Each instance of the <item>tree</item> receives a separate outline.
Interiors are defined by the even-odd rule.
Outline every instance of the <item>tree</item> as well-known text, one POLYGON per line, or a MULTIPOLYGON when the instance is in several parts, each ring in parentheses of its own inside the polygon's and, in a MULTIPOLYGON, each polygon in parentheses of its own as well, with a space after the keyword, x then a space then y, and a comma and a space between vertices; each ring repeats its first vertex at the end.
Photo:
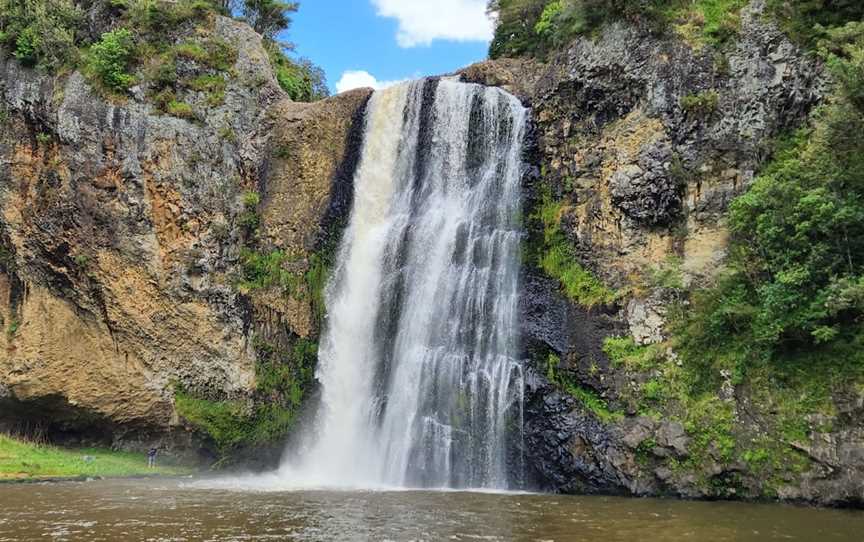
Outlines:
POLYGON ((300 3, 280 0, 244 0, 243 15, 254 30, 266 38, 275 41, 277 36, 280 32, 289 28, 292 22, 289 14, 297 11, 300 3))
POLYGON ((79 7, 70 0, 0 0, 0 45, 4 46, 21 62, 26 65, 39 65, 45 68, 53 69, 73 60, 77 51, 75 47, 76 36, 79 32, 83 15, 79 7))

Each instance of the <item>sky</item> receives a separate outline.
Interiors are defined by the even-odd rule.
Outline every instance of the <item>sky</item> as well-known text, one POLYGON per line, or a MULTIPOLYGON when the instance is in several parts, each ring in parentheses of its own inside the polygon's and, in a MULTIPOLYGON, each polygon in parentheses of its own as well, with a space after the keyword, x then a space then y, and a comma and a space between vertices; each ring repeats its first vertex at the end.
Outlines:
POLYGON ((292 16, 293 24, 287 35, 280 36, 296 44, 296 55, 305 56, 324 69, 331 92, 336 93, 364 86, 379 88, 402 80, 447 73, 485 58, 492 33, 492 24, 486 14, 486 0, 300 0, 300 10, 292 16))

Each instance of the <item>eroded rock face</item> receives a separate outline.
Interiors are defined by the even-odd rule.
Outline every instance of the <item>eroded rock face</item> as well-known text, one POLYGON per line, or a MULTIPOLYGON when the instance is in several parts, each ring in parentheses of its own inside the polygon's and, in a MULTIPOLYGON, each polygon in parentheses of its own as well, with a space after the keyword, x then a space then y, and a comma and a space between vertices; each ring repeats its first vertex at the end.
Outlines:
POLYGON ((663 299, 658 296, 653 296, 646 299, 633 298, 628 301, 625 310, 625 315, 631 336, 637 344, 642 345, 656 344, 662 342, 664 335, 665 318, 667 310, 663 299))
POLYGON ((334 188, 345 192, 345 172, 340 170, 350 149, 352 128, 361 116, 369 92, 359 91, 312 105, 291 103, 276 83, 259 36, 245 24, 215 16, 212 31, 238 51, 222 104, 209 109, 206 118, 190 121, 157 113, 141 91, 124 100, 102 98, 78 72, 55 79, 6 59, 0 65, 0 104, 6 120, 0 126, 0 311, 4 331, 0 336, 0 424, 38 423, 49 429, 129 443, 182 431, 172 402, 176 385, 218 398, 248 399, 255 386, 256 354, 252 332, 273 323, 280 333, 314 335, 309 299, 282 299, 279 303, 240 294, 235 286, 241 248, 246 241, 239 223, 245 191, 261 192, 262 247, 294 247, 301 262, 325 226, 334 188), (280 143, 291 144, 291 156, 273 158, 280 143))
POLYGON ((610 193, 612 203, 631 219, 647 226, 656 226, 670 223, 679 215, 682 201, 679 180, 673 177, 672 170, 674 157, 669 141, 659 140, 645 146, 640 151, 636 163, 627 164, 617 170, 610 178, 610 193))
POLYGON ((820 98, 821 68, 761 15, 762 2, 753 2, 743 15, 740 36, 724 55, 709 50, 697 51, 676 37, 657 37, 646 30, 624 24, 610 25, 595 39, 578 39, 544 64, 525 60, 495 60, 474 65, 460 72, 464 80, 503 86, 532 106, 545 185, 552 187, 554 198, 566 198, 569 204, 564 222, 574 225, 570 233, 583 260, 609 283, 617 286, 626 283, 629 276, 664 261, 671 253, 683 253, 683 267, 695 277, 711 275, 722 252, 727 234, 721 218, 731 200, 747 188, 765 155, 765 145, 785 128, 797 125, 820 98))
MULTIPOLYGON (((808 421, 811 428, 833 427, 797 443, 809 466, 775 487, 741 457, 729 457, 718 442, 694 443, 689 430, 663 412, 647 418, 628 398, 656 379, 662 387, 663 376, 611 365, 601 346, 605 336, 628 336, 638 345, 653 345, 667 338, 666 317, 676 299, 675 288, 691 289, 708 282, 724 262, 728 236, 724 216, 732 199, 747 189, 765 160, 765 145, 783 131, 800 123, 821 99, 822 67, 788 40, 762 13, 764 2, 755 0, 743 11, 740 35, 722 52, 694 49, 675 36, 660 37, 628 24, 611 25, 590 39, 578 39, 545 63, 522 60, 487 61, 460 71, 464 80, 503 86, 531 106, 536 125, 529 158, 543 179, 527 183, 526 202, 537 205, 539 184, 545 189, 543 197, 561 201, 561 226, 579 261, 611 287, 628 293, 612 306, 586 309, 564 300, 555 281, 525 272, 522 316, 526 356, 535 369, 526 393, 525 448, 536 486, 553 491, 675 495, 698 498, 762 498, 777 492, 781 498, 821 503, 860 505, 864 497, 860 483, 864 466, 860 453, 864 421, 856 407, 823 421, 808 421), (560 358, 559 373, 618 412, 604 422, 587 406, 545 381, 548 363, 560 358), (652 271, 673 268, 676 284, 659 284, 652 271)), ((771 424, 771 414, 751 409, 752 391, 735 383, 731 370, 721 372, 717 402, 731 413, 735 439, 778 439, 763 428, 771 424)), ((660 352, 675 365, 675 352, 660 352)), ((837 389, 835 403, 844 395, 837 389)))

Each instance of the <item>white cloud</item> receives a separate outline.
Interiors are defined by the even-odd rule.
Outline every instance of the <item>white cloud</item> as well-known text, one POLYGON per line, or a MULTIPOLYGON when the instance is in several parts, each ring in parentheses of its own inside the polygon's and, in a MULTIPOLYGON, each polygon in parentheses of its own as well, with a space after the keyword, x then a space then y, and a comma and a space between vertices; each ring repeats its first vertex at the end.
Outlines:
POLYGON ((405 80, 383 81, 377 80, 373 75, 366 71, 360 70, 350 70, 344 72, 339 80, 335 85, 337 93, 341 93, 352 89, 359 88, 370 87, 377 90, 384 88, 403 82, 405 80))
POLYGON ((490 41, 493 34, 493 24, 486 12, 487 0, 372 0, 379 16, 395 18, 399 24, 396 38, 399 45, 406 48, 430 44, 435 40, 466 41, 490 41))

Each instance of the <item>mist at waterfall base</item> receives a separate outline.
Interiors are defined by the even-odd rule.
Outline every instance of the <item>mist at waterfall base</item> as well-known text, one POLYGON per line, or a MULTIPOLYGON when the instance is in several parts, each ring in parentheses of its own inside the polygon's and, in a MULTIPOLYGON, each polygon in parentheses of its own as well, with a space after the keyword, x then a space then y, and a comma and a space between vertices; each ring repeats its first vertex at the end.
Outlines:
POLYGON ((353 209, 326 292, 327 320, 321 339, 317 377, 321 385, 320 404, 299 445, 289 450, 279 471, 267 475, 220 481, 224 485, 262 489, 321 488, 437 488, 495 490, 519 488, 522 483, 521 443, 523 391, 517 324, 521 197, 521 152, 526 112, 517 99, 501 90, 444 79, 423 79, 374 93, 367 108, 363 148, 354 181, 353 209))

